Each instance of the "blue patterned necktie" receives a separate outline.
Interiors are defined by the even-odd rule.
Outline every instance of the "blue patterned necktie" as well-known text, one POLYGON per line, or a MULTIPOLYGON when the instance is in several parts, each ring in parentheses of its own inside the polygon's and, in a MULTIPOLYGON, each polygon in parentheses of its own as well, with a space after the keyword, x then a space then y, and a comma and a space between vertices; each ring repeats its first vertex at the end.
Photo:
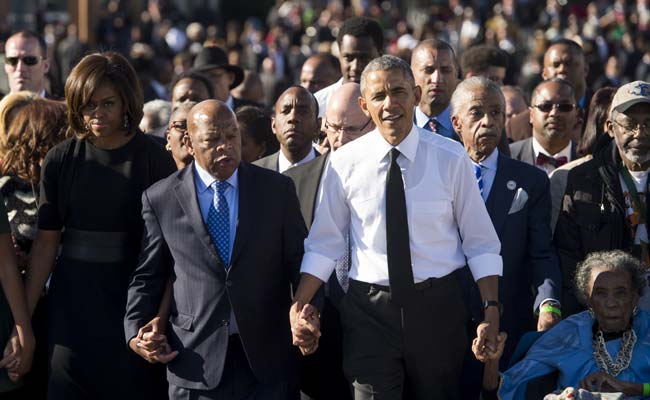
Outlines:
POLYGON ((483 187, 482 169, 480 165, 474 164, 474 170, 478 185, 478 186, 481 196, 483 196, 483 191, 484 185, 483 187))
POLYGON ((214 245, 226 269, 229 268, 230 232, 230 220, 228 204, 224 194, 229 185, 227 181, 215 181, 212 185, 214 196, 208 212, 207 224, 208 230, 214 245))

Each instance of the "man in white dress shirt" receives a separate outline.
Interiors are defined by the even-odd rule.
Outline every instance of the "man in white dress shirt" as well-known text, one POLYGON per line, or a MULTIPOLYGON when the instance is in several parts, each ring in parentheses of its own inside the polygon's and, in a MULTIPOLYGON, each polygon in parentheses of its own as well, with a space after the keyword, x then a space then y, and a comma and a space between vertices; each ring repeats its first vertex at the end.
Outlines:
POLYGON ((318 102, 319 108, 319 117, 323 118, 329 99, 333 92, 339 88, 343 83, 354 82, 359 83, 361 78, 361 74, 367 64, 376 57, 380 56, 383 52, 383 46, 384 38, 382 28, 376 20, 365 17, 354 17, 346 20, 340 28, 337 37, 337 43, 339 50, 339 59, 341 70, 342 78, 334 83, 316 92, 315 96, 318 102))
MULTIPOLYGON (((413 111, 421 96, 409 65, 397 57, 383 56, 370 62, 362 74, 359 104, 378 128, 334 152, 324 173, 322 197, 305 248, 306 252, 301 267, 302 277, 289 315, 295 331, 307 319, 317 329, 316 315, 300 312, 335 268, 335 261, 346 252, 345 233, 350 232, 351 264, 349 288, 340 305, 344 334, 344 370, 354 386, 355 399, 455 399, 459 397, 459 379, 464 350, 469 346, 465 326, 468 317, 462 294, 454 273, 467 263, 479 287, 485 307, 485 319, 476 330, 481 342, 476 357, 482 358, 495 349, 499 324, 498 277, 502 271, 499 242, 477 187, 472 165, 462 147, 453 142, 420 129, 413 124, 413 111)), ((317 341, 295 334, 294 341, 304 353, 314 352, 317 341)))

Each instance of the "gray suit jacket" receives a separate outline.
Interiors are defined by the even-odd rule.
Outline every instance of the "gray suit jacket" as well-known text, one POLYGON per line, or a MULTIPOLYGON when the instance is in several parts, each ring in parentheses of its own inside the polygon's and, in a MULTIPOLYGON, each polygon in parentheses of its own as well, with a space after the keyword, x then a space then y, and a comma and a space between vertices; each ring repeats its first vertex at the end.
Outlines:
MULTIPOLYGON (((535 155, 532 142, 532 137, 519 141, 510 144, 510 157, 517 160, 524 162, 531 165, 535 165, 535 155)), ((576 145, 574 142, 571 147, 571 161, 577 159, 576 149, 576 145)))
MULTIPOLYGON (((253 164, 261 167, 275 171, 279 171, 279 154, 281 150, 278 151, 270 155, 255 161, 253 164)), ((312 150, 317 158, 320 154, 316 149, 312 149, 312 150)))
POLYGON ((172 348, 180 354, 168 365, 168 382, 181 387, 206 390, 216 387, 221 381, 228 344, 230 312, 234 311, 242 343, 255 377, 264 384, 287 379, 295 350, 291 344, 288 313, 291 302, 291 285, 297 285, 306 229, 301 216, 293 182, 280 174, 242 162, 238 170, 239 194, 239 212, 230 268, 226 269, 219 258, 202 218, 197 199, 192 165, 157 183, 143 193, 143 214, 145 225, 140 262, 134 273, 129 287, 127 309, 124 323, 127 341, 137 335, 138 329, 156 315, 169 276, 173 282, 171 313, 166 334, 172 348))

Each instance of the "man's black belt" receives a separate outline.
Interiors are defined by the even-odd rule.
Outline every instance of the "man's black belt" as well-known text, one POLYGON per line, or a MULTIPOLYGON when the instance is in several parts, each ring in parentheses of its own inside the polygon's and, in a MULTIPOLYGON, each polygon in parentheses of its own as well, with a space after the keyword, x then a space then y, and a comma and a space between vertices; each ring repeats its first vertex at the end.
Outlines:
MULTIPOLYGON (((438 286, 446 284, 449 280, 456 279, 453 273, 447 275, 439 278, 429 278, 421 282, 415 283, 415 289, 419 291, 438 286)), ((351 287, 355 287, 363 291, 367 291, 373 288, 380 291, 390 292, 390 286, 364 282, 352 279, 349 279, 349 283, 351 287)))

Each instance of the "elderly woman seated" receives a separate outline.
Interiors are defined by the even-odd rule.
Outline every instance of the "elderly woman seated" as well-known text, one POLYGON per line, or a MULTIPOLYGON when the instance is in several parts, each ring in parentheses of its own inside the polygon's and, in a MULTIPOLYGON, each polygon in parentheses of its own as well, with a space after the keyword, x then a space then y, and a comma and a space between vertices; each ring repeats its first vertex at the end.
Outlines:
MULTIPOLYGON (((498 394, 501 399, 525 399, 527 383, 556 371, 558 376, 556 389, 578 388, 593 392, 618 392, 633 398, 650 396, 650 313, 636 308, 644 284, 643 277, 644 270, 638 260, 625 252, 615 251, 592 253, 578 266, 575 279, 576 288, 581 300, 588 306, 588 310, 570 317, 560 323, 536 341, 523 359, 503 374, 498 394)), ((497 364, 489 361, 486 365, 486 377, 490 376, 490 369, 495 369, 497 364)))

